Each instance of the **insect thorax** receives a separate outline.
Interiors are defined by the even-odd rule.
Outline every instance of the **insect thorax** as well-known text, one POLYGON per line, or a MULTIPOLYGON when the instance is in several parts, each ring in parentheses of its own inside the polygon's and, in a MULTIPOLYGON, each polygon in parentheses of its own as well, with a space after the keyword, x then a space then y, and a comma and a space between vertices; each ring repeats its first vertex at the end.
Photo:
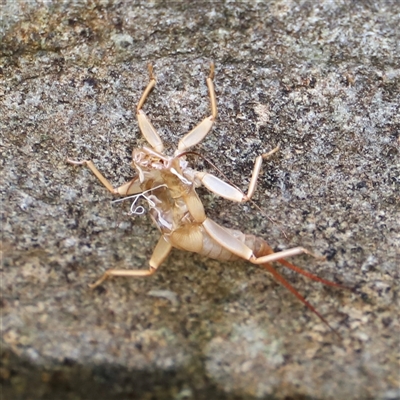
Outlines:
POLYGON ((193 219, 190 214, 185 199, 186 195, 192 191, 196 185, 193 178, 193 171, 187 167, 187 162, 183 158, 171 157, 158 153, 152 149, 144 148, 133 150, 132 159, 132 165, 138 173, 143 193, 146 192, 146 199, 148 203, 150 216, 161 232, 167 234, 185 225, 193 223, 193 219))

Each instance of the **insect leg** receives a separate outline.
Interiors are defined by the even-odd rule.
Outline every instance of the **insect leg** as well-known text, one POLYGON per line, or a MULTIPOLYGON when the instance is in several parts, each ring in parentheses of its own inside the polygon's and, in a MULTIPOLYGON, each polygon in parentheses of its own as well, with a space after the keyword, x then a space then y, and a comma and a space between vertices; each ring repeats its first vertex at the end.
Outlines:
POLYGON ((236 187, 224 181, 217 177, 212 174, 204 172, 197 172, 196 177, 201 181, 204 186, 212 192, 222 197, 232 201, 239 202, 244 202, 250 200, 254 194, 256 187, 257 180, 260 173, 263 159, 267 158, 279 150, 279 145, 275 148, 267 153, 261 155, 256 158, 253 169, 252 175, 251 177, 247 194, 246 194, 236 187))
POLYGON ((212 62, 210 68, 210 73, 206 81, 209 92, 211 111, 212 115, 206 118, 180 140, 178 146, 178 153, 184 152, 189 148, 197 144, 203 140, 205 136, 209 133, 212 127, 217 116, 217 109, 216 98, 213 80, 214 78, 214 65, 212 62))
POLYGON ((286 261, 285 258, 303 254, 307 254, 317 259, 324 260, 326 257, 321 257, 314 254, 302 247, 298 247, 281 251, 275 253, 268 245, 267 254, 259 257, 256 257, 251 249, 241 241, 236 238, 226 229, 216 223, 209 218, 207 218, 203 223, 203 225, 208 234, 219 244, 239 257, 247 260, 256 265, 264 265, 264 264, 276 261, 288 268, 313 280, 331 286, 345 288, 344 286, 321 278, 302 269, 286 261))
POLYGON ((128 277, 149 276, 155 273, 158 267, 159 267, 169 254, 172 248, 171 244, 167 242, 163 236, 161 236, 154 250, 151 258, 149 262, 149 270, 136 270, 114 269, 110 269, 105 272, 100 279, 97 280, 94 284, 90 284, 89 287, 93 289, 98 286, 110 277, 115 276, 124 277, 128 277))
MULTIPOLYGON (((277 261, 284 266, 310 279, 324 284, 329 286, 338 287, 346 289, 350 289, 349 288, 345 286, 332 281, 327 280, 319 277, 294 265, 290 263, 284 259, 278 259, 277 261)), ((264 241, 263 246, 263 253, 265 253, 261 255, 266 255, 275 254, 272 248, 264 241)), ((318 257, 316 258, 321 258, 322 260, 322 257, 318 257)))
POLYGON ((257 265, 260 265, 266 269, 284 286, 315 314, 331 329, 340 336, 335 329, 332 328, 326 320, 290 283, 271 266, 268 262, 276 261, 280 262, 284 265, 314 280, 334 286, 342 286, 329 281, 323 280, 320 278, 288 263, 283 258, 305 253, 313 256, 319 258, 307 250, 301 247, 285 250, 277 253, 267 254, 266 256, 256 257, 251 249, 245 244, 233 236, 229 231, 208 218, 203 223, 203 227, 212 238, 220 245, 239 257, 247 260, 257 265))
POLYGON ((257 180, 261 170, 262 160, 268 159, 268 158, 279 150, 280 146, 279 145, 270 151, 270 152, 262 154, 262 155, 257 157, 254 165, 252 174, 249 185, 248 192, 244 200, 242 201, 246 201, 250 200, 254 193, 256 188, 257 180))
POLYGON ((143 105, 145 102, 149 94, 154 87, 156 83, 156 79, 154 74, 152 65, 148 63, 149 75, 150 79, 148 84, 141 97, 137 105, 137 118, 140 130, 145 138, 154 149, 159 152, 163 152, 163 143, 156 130, 142 109, 143 105))
POLYGON ((210 65, 210 73, 207 79, 206 78, 206 83, 209 90, 210 102, 212 113, 213 118, 216 119, 217 115, 217 107, 215 91, 213 80, 214 80, 215 72, 215 66, 213 62, 210 65))
POLYGON ((339 338, 341 338, 340 334, 336 331, 322 315, 318 312, 316 308, 305 299, 286 279, 268 263, 262 264, 262 266, 280 283, 294 295, 309 309, 317 316, 319 317, 321 321, 327 325, 339 338))
POLYGON ((325 259, 325 257, 320 257, 315 255, 303 247, 298 247, 258 257, 254 256, 253 250, 244 243, 235 237, 226 229, 209 218, 208 218, 203 222, 203 226, 209 235, 222 246, 224 247, 239 257, 247 260, 255 264, 262 264, 280 260, 284 258, 302 254, 307 254, 319 259, 325 259))
POLYGON ((140 99, 137 105, 137 111, 141 110, 143 105, 145 102, 149 94, 154 87, 156 83, 156 79, 154 74, 153 72, 153 68, 152 64, 148 63, 149 77, 149 82, 140 99))
POLYGON ((142 191, 139 180, 134 179, 115 189, 111 184, 102 174, 97 168, 92 161, 88 160, 78 161, 67 159, 67 162, 73 165, 84 165, 88 167, 105 187, 113 194, 126 195, 134 194, 139 193, 142 191))
POLYGON ((267 263, 280 260, 289 257, 291 257, 302 254, 307 254, 317 259, 325 260, 325 257, 321 257, 314 254, 306 249, 302 247, 293 248, 281 251, 271 254, 259 257, 252 256, 249 261, 255 264, 260 264, 267 263))

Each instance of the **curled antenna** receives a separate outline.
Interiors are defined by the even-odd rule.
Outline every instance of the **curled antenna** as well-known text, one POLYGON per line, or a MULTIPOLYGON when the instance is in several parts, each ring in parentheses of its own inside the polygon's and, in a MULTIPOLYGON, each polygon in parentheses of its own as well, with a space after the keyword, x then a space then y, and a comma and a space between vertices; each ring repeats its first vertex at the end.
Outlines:
MULTIPOLYGON (((209 164, 217 171, 221 174, 228 183, 243 193, 241 189, 236 186, 216 165, 204 156, 201 154, 194 151, 186 151, 184 152, 179 154, 175 157, 182 157, 188 155, 193 155, 197 156, 201 158, 209 164)), ((278 226, 278 228, 287 240, 287 235, 285 231, 276 220, 275 220, 266 214, 258 205, 258 204, 251 199, 247 200, 250 201, 254 207, 272 223, 278 226)))
POLYGON ((132 203, 130 208, 129 215, 143 215, 146 211, 144 207, 142 206, 136 206, 136 204, 139 198, 142 197, 146 200, 151 208, 154 208, 156 204, 155 203, 150 197, 151 196, 146 196, 146 192, 147 193, 162 187, 167 187, 167 185, 166 184, 162 184, 155 187, 134 195, 125 197, 121 199, 113 200, 111 204, 125 201, 130 199, 134 199, 132 203))

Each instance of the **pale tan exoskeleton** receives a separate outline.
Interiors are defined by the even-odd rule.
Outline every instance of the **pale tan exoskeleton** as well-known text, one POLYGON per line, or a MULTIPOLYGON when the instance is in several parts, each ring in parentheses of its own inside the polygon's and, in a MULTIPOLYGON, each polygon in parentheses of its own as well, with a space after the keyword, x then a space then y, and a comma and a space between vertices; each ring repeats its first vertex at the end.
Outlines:
POLYGON ((76 165, 86 165, 112 194, 133 197, 132 213, 141 213, 142 207, 134 207, 139 196, 145 198, 148 203, 150 216, 161 232, 161 236, 154 250, 147 270, 131 270, 109 269, 90 287, 95 287, 111 276, 131 277, 152 275, 167 257, 173 247, 221 260, 231 260, 240 258, 263 267, 329 326, 327 322, 310 303, 293 288, 289 282, 269 264, 275 261, 309 278, 328 285, 341 287, 341 285, 320 278, 289 263, 285 258, 305 253, 312 255, 308 250, 298 247, 275 253, 263 239, 221 226, 206 216, 202 203, 196 192, 196 188, 202 185, 215 194, 231 201, 243 203, 250 200, 254 193, 262 161, 279 149, 277 148, 256 158, 247 194, 230 184, 207 172, 199 172, 189 167, 185 156, 190 148, 201 142, 210 131, 217 116, 216 100, 213 81, 214 75, 214 66, 212 63, 210 75, 206 78, 211 104, 211 115, 205 119, 179 141, 178 147, 173 156, 163 155, 163 143, 157 132, 141 108, 156 82, 152 66, 149 64, 150 80, 137 105, 137 118, 140 130, 150 146, 134 149, 132 155, 132 166, 138 173, 137 177, 115 189, 99 171, 91 161, 75 161, 68 159, 69 163, 76 165))

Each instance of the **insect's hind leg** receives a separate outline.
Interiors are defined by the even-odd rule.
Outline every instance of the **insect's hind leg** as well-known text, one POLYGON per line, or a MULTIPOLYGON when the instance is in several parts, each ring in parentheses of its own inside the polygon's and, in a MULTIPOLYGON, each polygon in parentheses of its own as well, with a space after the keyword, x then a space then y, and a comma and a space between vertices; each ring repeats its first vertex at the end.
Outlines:
POLYGON ((149 94, 152 90, 156 84, 156 80, 155 76, 153 72, 153 66, 150 64, 148 64, 149 74, 150 79, 148 84, 143 93, 137 105, 136 110, 136 114, 140 130, 145 138, 148 142, 155 150, 159 152, 163 152, 163 144, 161 139, 156 130, 142 109, 143 106, 149 94))
POLYGON ((285 257, 289 257, 301 254, 307 254, 317 258, 322 258, 301 247, 297 247, 275 253, 266 242, 251 235, 247 235, 247 240, 244 242, 233 236, 229 230, 219 225, 208 218, 203 222, 203 226, 207 233, 220 245, 232 253, 239 257, 247 260, 254 264, 259 265, 265 268, 282 284, 289 290, 304 304, 332 329, 334 330, 324 318, 316 310, 313 306, 304 299, 297 290, 292 287, 289 282, 274 269, 269 263, 276 261, 314 280, 333 286, 341 286, 332 282, 323 280, 310 273, 292 265, 284 260, 285 257), (253 250, 255 248, 258 250, 253 250))
POLYGON ((217 107, 215 91, 214 85, 213 81, 215 76, 215 66, 213 62, 210 65, 210 72, 208 78, 207 77, 206 82, 209 92, 211 109, 212 113, 212 116, 215 120, 217 116, 217 107))
POLYGON ((137 105, 137 112, 142 109, 143 105, 145 102, 148 96, 154 87, 156 83, 156 79, 153 70, 153 66, 149 62, 148 66, 149 74, 149 82, 140 99, 137 105))
MULTIPOLYGON (((282 265, 310 279, 324 284, 330 286, 348 289, 348 288, 338 283, 321 278, 316 275, 309 272, 291 263, 284 259, 281 252, 274 252, 267 242, 262 239, 258 238, 256 239, 262 241, 261 250, 256 255, 257 257, 264 256, 269 256, 273 255, 274 259, 273 261, 277 261, 282 265)), ((305 253, 314 257, 318 259, 324 260, 326 258, 323 256, 317 256, 305 249, 300 247, 301 248, 293 248, 296 249, 302 249, 301 253, 305 253)), ((286 251, 291 251, 294 249, 289 249, 286 251)))
POLYGON ((92 289, 100 285, 107 279, 114 276, 125 277, 140 277, 153 275, 157 270, 158 266, 159 267, 169 254, 172 248, 171 244, 165 240, 165 239, 162 235, 154 249, 153 254, 149 262, 149 270, 137 270, 115 269, 110 269, 105 272, 100 279, 98 279, 95 283, 88 285, 92 289))
POLYGON ((215 75, 215 68, 214 63, 211 63, 209 76, 207 77, 206 82, 208 88, 210 100, 211 112, 211 116, 207 117, 194 128, 179 141, 177 153, 182 153, 186 151, 191 147, 201 142, 204 138, 211 130, 217 116, 217 107, 215 91, 213 80, 215 75))
POLYGON ((260 265, 267 270, 274 278, 288 290, 296 297, 310 310, 338 336, 341 340, 341 337, 337 330, 331 326, 327 320, 318 312, 316 308, 303 297, 285 278, 268 263, 265 263, 260 265))
MULTIPOLYGON (((271 256, 271 260, 274 257, 277 262, 290 269, 310 279, 330 286, 347 289, 348 288, 338 283, 321 278, 290 263, 282 258, 282 253, 286 252, 286 251, 282 252, 274 253, 273 249, 269 246, 267 242, 259 238, 255 238, 258 243, 258 250, 256 253, 259 259, 266 256, 271 256)), ((317 310, 314 306, 310 303, 268 262, 267 263, 258 264, 267 270, 274 278, 294 295, 324 323, 340 338, 340 334, 329 323, 317 310)), ((302 252, 313 256, 317 258, 323 258, 316 256, 303 248, 295 248, 302 252)), ((293 250, 292 248, 287 251, 289 251, 293 250)), ((251 234, 249 236, 254 238, 251 234)))

